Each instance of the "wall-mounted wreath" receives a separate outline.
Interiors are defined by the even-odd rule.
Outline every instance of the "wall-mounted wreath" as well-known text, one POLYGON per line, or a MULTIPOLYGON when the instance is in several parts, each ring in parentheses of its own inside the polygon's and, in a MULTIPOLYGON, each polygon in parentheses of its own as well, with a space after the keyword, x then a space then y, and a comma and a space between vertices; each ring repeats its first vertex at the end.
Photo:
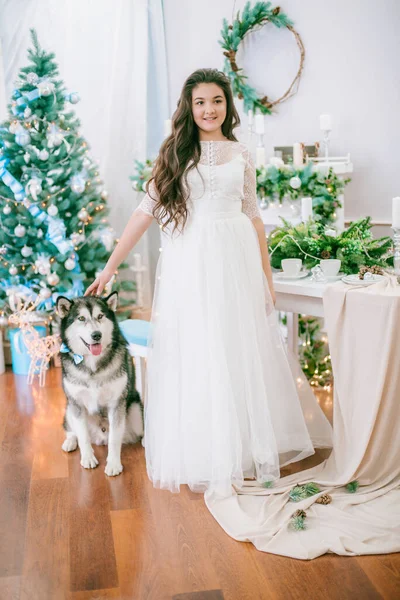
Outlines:
POLYGON ((223 53, 225 57, 224 71, 230 78, 234 95, 244 100, 244 111, 252 110, 256 112, 257 108, 262 114, 271 114, 273 107, 283 102, 294 95, 297 91, 304 64, 305 52, 303 44, 299 34, 294 30, 292 21, 281 11, 280 7, 272 7, 271 2, 258 2, 251 8, 251 2, 247 2, 240 18, 240 11, 238 11, 236 19, 229 25, 227 20, 223 19, 223 27, 221 31, 222 38, 219 43, 225 51, 223 53), (279 28, 287 28, 295 37, 300 53, 300 65, 295 77, 287 91, 279 99, 271 100, 267 96, 259 97, 256 90, 246 83, 247 78, 242 69, 237 65, 236 56, 240 44, 249 33, 259 30, 268 22, 279 28))

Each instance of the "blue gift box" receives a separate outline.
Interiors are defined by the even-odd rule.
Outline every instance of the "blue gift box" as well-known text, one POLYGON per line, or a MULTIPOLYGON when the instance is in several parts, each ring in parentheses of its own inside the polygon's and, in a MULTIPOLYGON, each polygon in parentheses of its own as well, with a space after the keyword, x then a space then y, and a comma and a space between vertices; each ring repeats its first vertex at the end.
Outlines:
MULTIPOLYGON (((28 375, 31 359, 23 339, 23 334, 20 328, 16 328, 14 329, 9 329, 8 334, 10 341, 12 364, 12 369, 15 374, 24 375, 28 375)), ((46 337, 46 327, 41 325, 37 325, 33 327, 38 331, 40 337, 46 337)), ((39 373, 39 369, 35 368, 35 373, 39 373)))

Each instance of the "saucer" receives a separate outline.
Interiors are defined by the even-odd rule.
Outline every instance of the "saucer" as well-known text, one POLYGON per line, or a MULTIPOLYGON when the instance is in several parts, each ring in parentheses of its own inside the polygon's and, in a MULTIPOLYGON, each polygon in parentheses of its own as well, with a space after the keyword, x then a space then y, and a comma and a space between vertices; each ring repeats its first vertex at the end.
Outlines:
POLYGON ((331 276, 324 275, 325 278, 327 282, 337 281, 341 279, 346 276, 345 273, 341 272, 340 271, 337 275, 331 276))
POLYGON ((291 275, 285 274, 282 270, 282 272, 275 273, 274 276, 276 279, 291 280, 296 280, 304 278, 308 276, 310 271, 306 270, 308 271, 301 270, 297 275, 291 275))
POLYGON ((366 280, 360 280, 357 274, 350 274, 352 275, 347 275, 342 278, 342 281, 347 284, 351 285, 362 286, 367 286, 376 283, 381 280, 384 279, 384 275, 373 274, 373 277, 366 280))

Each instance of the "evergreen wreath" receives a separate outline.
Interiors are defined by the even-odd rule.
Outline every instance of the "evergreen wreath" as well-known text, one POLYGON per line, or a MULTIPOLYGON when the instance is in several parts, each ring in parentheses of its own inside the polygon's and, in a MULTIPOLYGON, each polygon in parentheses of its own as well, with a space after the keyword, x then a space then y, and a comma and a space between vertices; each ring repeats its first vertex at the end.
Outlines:
POLYGON ((234 95, 244 100, 244 111, 259 109, 262 114, 271 114, 273 107, 293 96, 297 91, 304 64, 305 50, 299 34, 294 30, 292 21, 281 11, 280 7, 272 7, 270 2, 256 2, 252 8, 251 3, 247 2, 240 17, 240 11, 238 11, 236 19, 229 25, 227 20, 223 19, 223 27, 221 31, 222 40, 218 41, 224 50, 223 54, 226 58, 223 70, 230 78, 234 95), (277 100, 270 100, 268 96, 258 97, 257 91, 246 82, 247 77, 236 63, 236 55, 240 44, 249 33, 258 30, 268 22, 279 28, 285 27, 294 35, 300 51, 300 65, 295 77, 287 91, 277 100))

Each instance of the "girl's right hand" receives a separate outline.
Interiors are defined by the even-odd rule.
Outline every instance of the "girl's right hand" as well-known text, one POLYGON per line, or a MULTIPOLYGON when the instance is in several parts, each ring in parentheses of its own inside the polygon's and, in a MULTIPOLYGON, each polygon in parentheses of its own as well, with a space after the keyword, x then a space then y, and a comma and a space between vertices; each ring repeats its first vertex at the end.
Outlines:
POLYGON ((84 296, 91 295, 101 295, 104 289, 107 284, 111 279, 114 273, 113 271, 105 268, 89 287, 85 290, 84 296))

